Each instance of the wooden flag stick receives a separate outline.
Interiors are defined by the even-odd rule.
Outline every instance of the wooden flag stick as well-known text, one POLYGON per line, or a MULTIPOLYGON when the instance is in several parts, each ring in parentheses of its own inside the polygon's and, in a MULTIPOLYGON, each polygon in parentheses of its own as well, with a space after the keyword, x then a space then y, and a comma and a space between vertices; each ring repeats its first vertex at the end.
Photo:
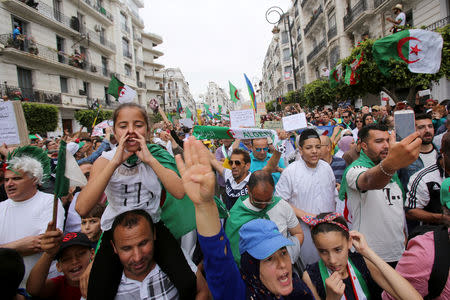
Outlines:
POLYGON ((55 193, 53 201, 53 213, 52 218, 53 230, 56 230, 57 222, 58 206, 58 202, 59 200, 55 193))

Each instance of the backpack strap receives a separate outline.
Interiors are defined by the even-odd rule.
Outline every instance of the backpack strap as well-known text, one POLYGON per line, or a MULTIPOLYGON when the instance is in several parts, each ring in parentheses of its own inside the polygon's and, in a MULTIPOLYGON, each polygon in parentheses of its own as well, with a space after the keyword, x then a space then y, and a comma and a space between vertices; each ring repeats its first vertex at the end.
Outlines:
POLYGON ((439 296, 442 292, 446 284, 448 276, 450 265, 450 256, 448 255, 450 252, 450 242, 448 234, 448 229, 444 226, 440 226, 434 230, 434 238, 435 256, 433 265, 432 269, 428 283, 428 288, 429 294, 424 297, 424 299, 433 299, 439 296))

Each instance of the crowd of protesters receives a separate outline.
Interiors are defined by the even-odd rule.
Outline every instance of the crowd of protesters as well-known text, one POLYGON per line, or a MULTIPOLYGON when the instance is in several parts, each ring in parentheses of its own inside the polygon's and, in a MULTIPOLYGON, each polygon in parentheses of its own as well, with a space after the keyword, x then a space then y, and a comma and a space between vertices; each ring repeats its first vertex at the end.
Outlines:
POLYGON ((3 299, 423 299, 450 299, 449 253, 450 193, 450 101, 427 100, 423 105, 417 100, 414 105, 399 101, 395 106, 385 105, 363 106, 357 109, 350 105, 336 108, 303 108, 298 104, 285 105, 281 110, 265 114, 259 121, 261 128, 288 115, 305 113, 309 128, 295 132, 278 131, 272 138, 242 139, 197 139, 195 126, 203 125, 230 127, 229 121, 201 118, 191 129, 172 123, 163 115, 164 121, 150 125, 146 109, 134 103, 121 104, 113 114, 113 126, 105 129, 103 137, 91 137, 86 133, 66 134, 62 137, 31 140, 31 145, 16 148, 3 144, 0 148, 0 274, 3 299), (74 157, 87 181, 85 186, 72 186, 67 196, 60 197, 54 209, 54 198, 59 151, 62 146, 74 157), (415 132, 400 141, 396 141, 394 111, 413 110, 415 114, 415 132), (56 210, 56 222, 51 221, 56 210))

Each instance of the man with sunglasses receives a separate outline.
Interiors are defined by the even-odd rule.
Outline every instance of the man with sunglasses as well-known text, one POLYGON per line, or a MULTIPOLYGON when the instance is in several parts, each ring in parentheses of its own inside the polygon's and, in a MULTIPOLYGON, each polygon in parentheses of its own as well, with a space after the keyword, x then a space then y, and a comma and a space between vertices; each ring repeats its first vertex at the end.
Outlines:
POLYGON ((352 122, 351 117, 351 113, 348 111, 344 111, 342 115, 343 121, 341 124, 344 128, 347 128, 352 130, 357 126, 352 122))
MULTIPOLYGON (((267 166, 269 161, 272 156, 269 152, 269 146, 267 138, 263 138, 259 139, 252 139, 252 153, 250 153, 251 163, 250 172, 254 172, 258 170, 262 170, 263 168, 267 166)), ((286 167, 284 161, 278 159, 277 162, 278 164, 276 172, 272 173, 272 176, 276 185, 281 175, 281 173, 284 169, 286 167)))

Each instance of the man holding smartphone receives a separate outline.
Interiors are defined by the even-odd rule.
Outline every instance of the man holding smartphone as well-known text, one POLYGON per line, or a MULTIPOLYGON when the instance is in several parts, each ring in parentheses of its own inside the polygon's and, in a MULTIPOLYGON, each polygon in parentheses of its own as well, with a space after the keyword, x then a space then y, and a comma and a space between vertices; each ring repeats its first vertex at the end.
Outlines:
POLYGON ((384 260, 395 267, 404 250, 406 238, 404 221, 405 217, 403 208, 404 196, 400 181, 395 171, 409 165, 417 159, 421 143, 418 132, 413 133, 398 143, 395 140, 395 132, 389 133, 386 126, 378 124, 371 124, 359 130, 358 137, 361 141, 361 149, 360 157, 347 168, 343 176, 340 192, 340 199, 349 201, 349 209, 353 219, 353 229, 364 234, 370 247, 384 260))

